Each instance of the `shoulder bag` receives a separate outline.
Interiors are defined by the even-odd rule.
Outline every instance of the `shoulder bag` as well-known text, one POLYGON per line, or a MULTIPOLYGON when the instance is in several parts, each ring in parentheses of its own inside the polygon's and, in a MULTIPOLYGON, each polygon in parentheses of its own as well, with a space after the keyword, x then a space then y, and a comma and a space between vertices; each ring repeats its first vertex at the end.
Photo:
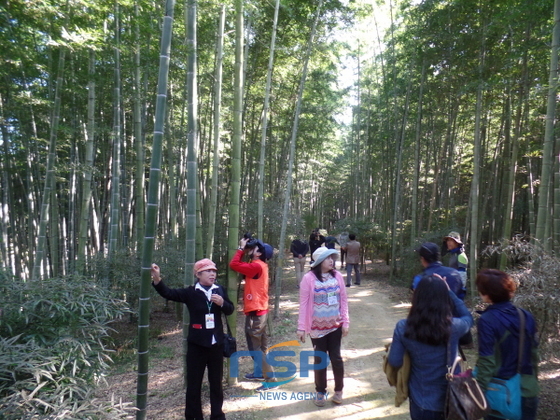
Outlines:
POLYGON ((231 334, 231 330, 227 321, 227 317, 223 314, 225 325, 226 323, 227 329, 227 333, 224 333, 223 352, 223 356, 227 358, 229 358, 232 354, 236 352, 237 350, 236 338, 231 334))
POLYGON ((519 348, 517 372, 511 379, 492 378, 487 386, 486 397, 490 406, 492 416, 513 420, 521 420, 522 415, 521 374, 521 370, 525 333, 525 315, 521 309, 517 308, 520 319, 520 329, 519 348))

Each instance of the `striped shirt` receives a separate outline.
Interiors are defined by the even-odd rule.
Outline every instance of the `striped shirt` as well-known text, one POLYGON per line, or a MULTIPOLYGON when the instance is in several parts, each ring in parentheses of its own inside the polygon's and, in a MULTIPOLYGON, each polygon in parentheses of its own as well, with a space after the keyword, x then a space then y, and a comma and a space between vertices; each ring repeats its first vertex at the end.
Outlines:
POLYGON ((315 280, 313 300, 313 315, 310 334, 310 338, 320 338, 338 329, 342 323, 342 319, 340 311, 340 286, 336 278, 329 273, 323 277, 323 281, 315 280))

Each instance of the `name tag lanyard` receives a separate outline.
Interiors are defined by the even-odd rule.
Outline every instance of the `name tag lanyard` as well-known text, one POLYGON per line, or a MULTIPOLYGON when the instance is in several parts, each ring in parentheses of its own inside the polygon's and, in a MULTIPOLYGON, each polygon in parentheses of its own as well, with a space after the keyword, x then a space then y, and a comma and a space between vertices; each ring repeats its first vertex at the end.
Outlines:
POLYGON ((212 301, 208 301, 207 304, 208 310, 208 314, 206 314, 205 319, 206 329, 211 329, 215 328, 214 314, 212 313, 211 312, 212 301))

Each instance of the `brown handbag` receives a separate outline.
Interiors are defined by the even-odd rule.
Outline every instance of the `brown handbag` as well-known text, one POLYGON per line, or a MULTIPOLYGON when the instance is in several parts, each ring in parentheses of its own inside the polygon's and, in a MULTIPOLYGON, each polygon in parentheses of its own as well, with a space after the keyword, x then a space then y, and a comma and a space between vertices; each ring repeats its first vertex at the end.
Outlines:
POLYGON ((485 396, 476 380, 472 375, 472 371, 470 369, 464 372, 458 374, 454 374, 457 363, 462 360, 458 356, 450 368, 448 364, 448 372, 446 376, 448 385, 445 408, 445 420, 477 420, 482 418, 490 412, 485 396))

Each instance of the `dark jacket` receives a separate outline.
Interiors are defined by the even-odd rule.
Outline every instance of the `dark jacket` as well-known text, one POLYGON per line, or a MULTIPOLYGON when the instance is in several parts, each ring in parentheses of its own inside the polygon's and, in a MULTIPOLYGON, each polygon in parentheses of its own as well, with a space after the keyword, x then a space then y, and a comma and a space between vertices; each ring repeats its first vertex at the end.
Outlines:
POLYGON ((337 240, 334 236, 329 236, 325 237, 325 246, 330 249, 335 249, 335 244, 339 244, 340 245, 337 240))
POLYGON ((290 251, 292 254, 294 258, 298 258, 301 254, 304 258, 309 251, 309 245, 305 242, 298 239, 295 239, 291 244, 290 251))
POLYGON ((465 292, 463 288, 461 277, 458 271, 454 269, 449 267, 443 266, 441 262, 437 261, 432 263, 427 267, 424 270, 420 275, 415 276, 412 283, 411 288, 413 290, 415 289, 422 276, 427 275, 437 274, 441 276, 441 277, 445 277, 451 291, 453 291, 458 298, 463 300, 465 296, 465 292))
MULTIPOLYGON (((504 379, 509 379, 517 373, 519 346, 520 319, 515 306, 510 302, 501 302, 489 306, 482 314, 477 324, 479 347, 479 358, 477 362, 477 380, 482 388, 485 390, 491 378, 496 377, 504 379)), ((522 380, 522 396, 527 397, 535 397, 538 393, 537 373, 538 363, 538 344, 536 338, 536 327, 535 320, 529 312, 523 310, 525 317, 525 332, 523 353, 521 366, 522 380)))
POLYGON ((310 234, 309 244, 311 255, 317 249, 324 243, 325 243, 325 237, 322 235, 316 234, 312 234, 311 236, 310 234))
POLYGON ((210 312, 214 314, 215 328, 211 329, 206 329, 205 316, 209 312, 208 305, 208 301, 205 294, 201 290, 196 290, 194 285, 183 288, 172 289, 166 286, 162 280, 157 285, 153 284, 154 288, 163 298, 173 301, 184 303, 188 307, 190 321, 187 341, 201 346, 208 347, 212 347, 212 336, 214 335, 217 344, 222 344, 224 335, 223 331, 222 312, 226 315, 233 313, 234 306, 222 286, 217 285, 216 293, 224 298, 223 308, 211 303, 210 312))

